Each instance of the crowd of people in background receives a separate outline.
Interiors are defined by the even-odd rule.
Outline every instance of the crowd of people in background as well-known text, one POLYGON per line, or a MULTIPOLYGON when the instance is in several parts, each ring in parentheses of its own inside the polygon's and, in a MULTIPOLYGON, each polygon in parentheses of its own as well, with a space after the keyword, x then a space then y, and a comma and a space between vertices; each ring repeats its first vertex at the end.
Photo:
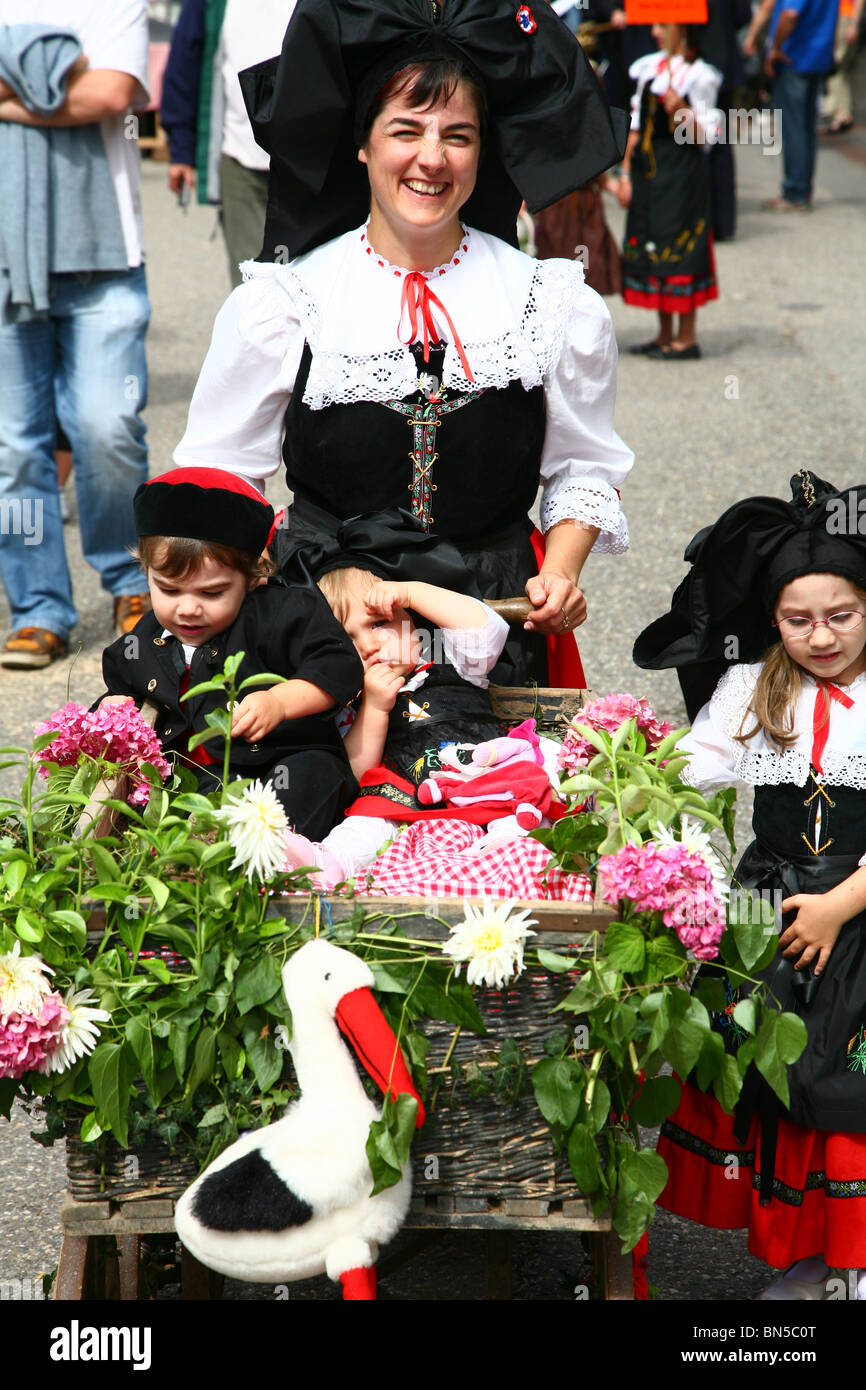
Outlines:
MULTIPOLYGON (((26 52, 0 48, 0 151, 6 168, 16 169, 0 218, 0 270, 3 304, 0 326, 0 489, 7 517, 22 516, 0 534, 0 572, 10 605, 12 630, 0 652, 0 665, 31 670, 65 655, 76 616, 63 543, 64 496, 59 485, 74 466, 84 551, 113 600, 114 629, 121 634, 133 627, 149 603, 132 560, 128 500, 148 469, 142 420, 147 386, 144 340, 149 314, 140 232, 137 149, 122 133, 126 111, 152 106, 146 0, 28 0, 27 22, 80 26, 81 44, 57 53, 42 96, 22 104, 19 84, 28 80, 26 52), (54 176, 26 161, 27 140, 33 126, 54 131, 51 159, 64 173, 51 187, 69 186, 48 212, 64 221, 64 237, 45 242, 37 272, 16 257, 14 229, 34 202, 34 179, 54 176), (89 354, 107 349, 94 335, 109 312, 125 324, 123 343, 115 344, 117 384, 107 400, 95 398, 97 377, 84 368, 89 354), (40 497, 44 545, 33 546, 25 524, 26 498, 40 497), (76 198, 69 171, 86 167, 103 203, 76 198), (88 220, 86 207, 107 211, 88 220)), ((549 0, 589 56, 611 104, 631 111, 631 135, 623 162, 522 225, 538 257, 581 258, 589 285, 658 314, 657 332, 631 349, 667 362, 698 358, 697 309, 718 295, 713 246, 736 235, 735 141, 723 129, 728 112, 772 110, 781 134, 783 176, 767 211, 798 214, 812 207, 819 105, 824 96, 826 133, 843 137, 855 124, 851 83, 866 0, 708 0, 708 23, 700 26, 631 26, 618 0, 549 0), (605 217, 606 198, 628 208, 624 245, 619 248, 605 217)), ((185 0, 152 6, 172 40, 161 82, 161 121, 169 147, 168 187, 175 196, 219 205, 232 286, 241 280, 240 263, 260 254, 267 201, 269 157, 254 140, 236 73, 276 53, 295 0, 185 0)), ((12 27, 22 20, 21 0, 0 0, 0 21, 12 27)))

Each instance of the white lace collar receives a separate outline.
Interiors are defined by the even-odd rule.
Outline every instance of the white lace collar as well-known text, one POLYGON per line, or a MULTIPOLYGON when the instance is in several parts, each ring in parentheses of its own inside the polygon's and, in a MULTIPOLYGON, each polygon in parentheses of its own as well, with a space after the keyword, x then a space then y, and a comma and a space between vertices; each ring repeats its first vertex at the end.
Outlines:
MULTIPOLYGON (((796 742, 787 749, 779 749, 761 730, 745 745, 733 741, 741 726, 744 712, 753 692, 761 666, 755 664, 733 666, 719 683, 710 703, 711 713, 732 742, 734 775, 737 779, 756 786, 791 783, 802 787, 808 781, 812 746, 814 706, 818 685, 810 676, 805 676, 795 712, 794 727, 796 742)), ((823 778, 827 784, 866 790, 866 672, 841 688, 854 702, 851 709, 832 703, 828 741, 822 758, 823 778)))
MULTIPOLYGON (((288 297, 287 311, 297 316, 313 355, 304 397, 305 404, 316 410, 330 405, 404 398, 418 390, 418 374, 412 352, 397 339, 404 271, 372 253, 368 256, 360 227, 285 265, 248 262, 243 267, 246 278, 268 279, 288 297)), ((579 262, 534 260, 495 238, 474 229, 461 242, 461 254, 429 275, 459 334, 478 389, 501 388, 518 379, 528 389, 540 385, 561 351, 566 325, 584 281, 579 262)), ((444 353, 443 384, 450 391, 465 392, 468 382, 453 344, 449 340, 444 353)))

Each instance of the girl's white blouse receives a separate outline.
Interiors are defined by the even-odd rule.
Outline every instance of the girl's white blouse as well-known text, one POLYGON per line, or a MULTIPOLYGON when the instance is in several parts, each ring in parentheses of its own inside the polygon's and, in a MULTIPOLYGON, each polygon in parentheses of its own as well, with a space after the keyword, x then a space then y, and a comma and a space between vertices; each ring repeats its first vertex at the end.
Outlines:
MULTIPOLYGON (((257 483, 279 469, 284 413, 294 386, 305 341, 310 345, 313 360, 303 400, 313 411, 338 403, 402 399, 418 390, 418 375, 411 351, 397 338, 404 271, 368 251, 364 228, 356 229, 287 264, 248 262, 242 267, 247 280, 230 295, 216 318, 211 345, 191 402, 187 429, 174 455, 176 464, 225 467, 257 483)), ((617 492, 633 464, 633 455, 613 429, 617 351, 610 315, 602 299, 584 283, 581 263, 557 259, 536 261, 494 237, 467 229, 453 261, 424 275, 447 310, 462 343, 478 388, 503 388, 518 379, 526 389, 541 385, 546 391, 546 430, 541 466, 541 527, 546 531, 559 520, 574 519, 601 530, 594 549, 616 553, 628 548, 628 530, 617 492)), ((433 306, 433 319, 447 342, 442 384, 452 392, 470 389, 442 312, 433 306)))
MULTIPOLYGON (((644 90, 648 84, 650 91, 661 99, 672 86, 678 96, 689 101, 691 106, 699 115, 706 130, 716 130, 720 114, 716 108, 723 73, 700 58, 690 62, 678 54, 669 59, 664 51, 641 56, 629 68, 629 77, 638 84, 631 100, 631 130, 640 130, 640 110, 644 90)), ((715 143, 708 135, 706 143, 715 143)))
MULTIPOLYGON (((683 770, 683 780, 705 789, 732 785, 736 780, 756 786, 790 784, 803 786, 808 779, 813 735, 813 722, 817 683, 804 672, 795 712, 794 729, 797 741, 786 750, 779 749, 762 730, 745 745, 735 742, 748 703, 754 691, 761 663, 732 666, 721 679, 710 701, 697 714, 690 733, 681 740, 681 748, 692 755, 689 765, 683 770)), ((834 700, 831 704, 828 740, 821 760, 824 780, 827 784, 866 790, 866 672, 841 689, 854 700, 849 710, 834 700)), ((749 716, 747 728, 755 721, 749 716)))

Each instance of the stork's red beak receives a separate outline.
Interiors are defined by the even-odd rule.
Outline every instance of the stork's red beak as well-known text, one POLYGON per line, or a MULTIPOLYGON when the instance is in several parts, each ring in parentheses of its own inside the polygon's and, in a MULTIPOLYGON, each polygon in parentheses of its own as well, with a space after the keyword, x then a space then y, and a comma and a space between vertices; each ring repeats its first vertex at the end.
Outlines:
POLYGON ((359 988, 343 996, 336 1010, 336 1019, 339 1027, 352 1046, 364 1067, 383 1092, 395 1099, 400 1094, 408 1094, 414 1097, 418 1104, 416 1127, 420 1128, 424 1124, 425 1114, 423 1103, 413 1083, 396 1038, 369 989, 359 988))

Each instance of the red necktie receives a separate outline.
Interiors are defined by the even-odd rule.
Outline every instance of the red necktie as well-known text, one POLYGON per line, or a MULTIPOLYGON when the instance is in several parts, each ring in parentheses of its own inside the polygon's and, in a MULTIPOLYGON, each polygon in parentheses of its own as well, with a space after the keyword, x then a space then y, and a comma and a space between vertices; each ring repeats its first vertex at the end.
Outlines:
POLYGON ((432 290, 422 273, 415 271, 407 274, 404 278, 401 299, 400 323, 398 327, 398 338, 407 344, 415 341, 419 331, 418 319, 420 312, 424 361, 429 362, 430 341, 439 339, 440 335, 432 316, 431 305, 435 305, 444 316, 452 335, 452 340, 468 380, 474 383, 475 379, 468 364, 462 344, 446 308, 432 290), (405 339, 400 334, 404 316, 408 317, 409 337, 405 339))
POLYGON ((811 765, 817 773, 822 774, 821 759, 828 740, 830 721, 830 700, 835 700, 848 709, 854 704, 853 699, 836 686, 828 683, 824 685, 819 685, 816 695, 813 716, 813 737, 811 757, 811 765))

